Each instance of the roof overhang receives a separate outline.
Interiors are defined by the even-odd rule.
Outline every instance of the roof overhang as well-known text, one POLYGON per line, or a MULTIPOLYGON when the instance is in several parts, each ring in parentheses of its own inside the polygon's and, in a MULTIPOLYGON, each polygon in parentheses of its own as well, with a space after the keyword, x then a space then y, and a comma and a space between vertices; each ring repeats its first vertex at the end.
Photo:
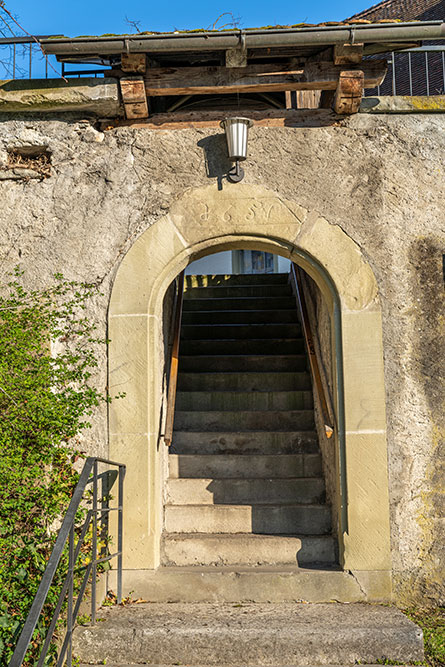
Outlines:
POLYGON ((407 23, 343 24, 336 26, 323 26, 221 31, 151 34, 107 35, 98 37, 56 38, 43 38, 39 40, 47 54, 53 54, 61 58, 90 55, 102 56, 123 53, 145 53, 149 54, 174 53, 197 51, 223 51, 239 47, 254 49, 313 48, 325 48, 332 45, 362 43, 366 49, 375 53, 375 46, 384 43, 394 45, 421 41, 428 40, 445 39, 445 23, 441 21, 428 21, 407 23))

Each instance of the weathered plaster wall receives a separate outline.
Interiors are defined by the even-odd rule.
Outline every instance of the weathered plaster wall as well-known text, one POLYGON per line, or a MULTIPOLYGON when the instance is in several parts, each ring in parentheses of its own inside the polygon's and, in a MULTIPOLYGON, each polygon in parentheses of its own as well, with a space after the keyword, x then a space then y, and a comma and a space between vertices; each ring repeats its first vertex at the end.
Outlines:
MULTIPOLYGON (((315 209, 332 224, 339 225, 359 246, 375 273, 382 303, 386 383, 393 556, 396 597, 402 601, 433 599, 444 602, 443 582, 445 578, 443 377, 444 373, 443 278, 442 259, 445 230, 444 196, 445 192, 445 116, 360 115, 334 123, 325 112, 308 122, 297 128, 252 128, 245 182, 262 185, 309 209, 315 209)), ((223 188, 232 187, 222 178, 228 167, 222 133, 217 129, 163 131, 123 128, 103 133, 97 132, 88 121, 22 119, 0 122, 0 169, 7 163, 6 149, 32 145, 47 145, 52 155, 52 176, 44 180, 0 180, 1 277, 19 262, 26 269, 30 283, 44 284, 56 270, 71 278, 99 281, 102 293, 92 305, 91 312, 105 332, 106 314, 113 278, 121 259, 137 237, 160 217, 185 190, 220 180, 223 188)), ((106 413, 100 414, 84 447, 101 454, 106 453, 106 413)), ((104 352, 98 384, 106 386, 106 360, 104 352)))

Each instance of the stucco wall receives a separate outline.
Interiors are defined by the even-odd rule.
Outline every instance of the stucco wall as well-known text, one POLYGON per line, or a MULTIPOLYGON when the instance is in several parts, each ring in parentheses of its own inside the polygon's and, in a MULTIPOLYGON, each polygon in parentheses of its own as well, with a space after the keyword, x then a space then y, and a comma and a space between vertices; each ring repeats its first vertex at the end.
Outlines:
MULTIPOLYGON (((327 112, 302 114, 301 128, 252 128, 244 182, 259 184, 308 209, 315 209, 331 223, 340 226, 360 247, 376 276, 382 305, 386 383, 393 562, 396 597, 401 601, 435 599, 444 602, 445 557, 444 510, 444 376, 443 277, 442 261, 445 233, 444 197, 445 193, 445 117, 440 115, 378 116, 361 115, 335 122, 327 112)), ((233 187, 222 178, 228 167, 224 139, 219 129, 162 131, 123 128, 103 133, 96 131, 88 121, 22 119, 0 122, 0 167, 7 162, 6 149, 27 145, 46 145, 52 154, 52 175, 44 180, 4 180, 9 174, 0 171, 1 276, 18 263, 26 270, 30 283, 44 284, 55 271, 62 271, 68 278, 97 281, 102 291, 90 309, 105 333, 107 309, 113 278, 121 260, 136 238, 159 218, 184 191, 219 180, 222 188, 233 187)), ((105 411, 97 419, 85 445, 90 452, 107 453, 105 411)), ((98 384, 106 386, 106 357, 103 351, 98 384)))

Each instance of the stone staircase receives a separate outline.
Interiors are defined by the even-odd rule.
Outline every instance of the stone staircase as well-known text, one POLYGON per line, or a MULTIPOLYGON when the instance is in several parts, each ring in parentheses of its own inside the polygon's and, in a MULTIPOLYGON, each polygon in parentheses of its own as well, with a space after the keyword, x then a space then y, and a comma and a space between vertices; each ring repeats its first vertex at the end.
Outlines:
POLYGON ((200 667, 345 665, 410 663, 423 660, 422 632, 397 609, 364 604, 332 604, 336 601, 359 602, 366 598, 354 575, 336 568, 336 544, 331 532, 330 508, 326 503, 319 448, 314 427, 311 386, 294 301, 285 275, 258 275, 250 276, 188 276, 185 296, 175 430, 166 491, 162 565, 157 570, 141 572, 136 593, 148 602, 100 610, 96 626, 75 628, 73 654, 84 664, 106 664, 115 667, 185 665, 200 667), (320 604, 298 604, 304 600, 320 604))
POLYGON ((181 334, 180 359, 173 444, 169 458, 169 478, 167 483, 163 545, 163 565, 180 567, 191 566, 333 566, 336 561, 336 544, 332 532, 330 507, 326 504, 320 452, 314 427, 312 391, 301 329, 287 273, 225 276, 187 276, 181 334))

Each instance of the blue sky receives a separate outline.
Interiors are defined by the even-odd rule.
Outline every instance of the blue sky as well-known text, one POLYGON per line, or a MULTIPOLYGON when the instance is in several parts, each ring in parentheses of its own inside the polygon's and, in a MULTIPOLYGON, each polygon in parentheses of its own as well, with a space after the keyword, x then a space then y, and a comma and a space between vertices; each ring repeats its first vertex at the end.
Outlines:
MULTIPOLYGON (((252 27, 281 24, 293 24, 301 22, 317 23, 329 20, 341 20, 373 4, 364 0, 343 0, 336 2, 325 0, 312 0, 312 2, 291 2, 287 0, 276 2, 261 0, 245 0, 237 2, 230 0, 194 0, 190 3, 183 0, 171 0, 167 2, 142 2, 138 0, 101 0, 7 0, 6 5, 19 19, 23 26, 32 34, 64 34, 70 36, 85 34, 93 34, 135 32, 126 22, 126 17, 131 20, 140 22, 140 30, 170 31, 175 29, 210 28, 223 12, 231 12, 239 22, 240 27, 252 27)), ((231 16, 222 16, 218 26, 231 21, 231 16)))

